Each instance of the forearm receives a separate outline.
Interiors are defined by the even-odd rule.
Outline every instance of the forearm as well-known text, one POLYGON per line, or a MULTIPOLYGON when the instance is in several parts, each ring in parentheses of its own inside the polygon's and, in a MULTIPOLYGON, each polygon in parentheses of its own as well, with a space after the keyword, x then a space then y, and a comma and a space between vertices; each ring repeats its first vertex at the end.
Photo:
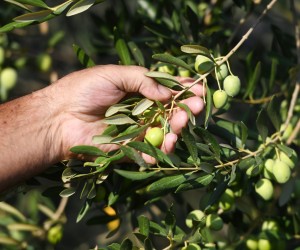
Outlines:
POLYGON ((51 96, 52 86, 7 103, 0 106, 0 150, 1 154, 0 165, 0 174, 1 178, 0 187, 0 191, 18 182, 44 170, 47 166, 60 160, 59 150, 59 141, 55 141, 55 138, 59 138, 59 134, 54 134, 59 131, 55 126, 58 126, 58 111, 55 100, 52 100, 52 94, 51 96))

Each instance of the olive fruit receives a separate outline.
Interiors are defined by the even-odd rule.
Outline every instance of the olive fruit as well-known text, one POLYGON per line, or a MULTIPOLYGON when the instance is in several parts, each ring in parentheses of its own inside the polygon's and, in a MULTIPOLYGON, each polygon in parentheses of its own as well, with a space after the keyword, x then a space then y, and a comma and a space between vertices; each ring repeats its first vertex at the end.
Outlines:
POLYGON ((269 219, 270 220, 265 220, 262 225, 262 231, 277 231, 279 230, 279 226, 278 224, 275 220, 269 219))
POLYGON ((231 209, 234 203, 234 193, 231 189, 227 188, 223 194, 221 196, 219 202, 219 207, 225 211, 227 211, 231 209))
POLYGON ((5 51, 3 47, 0 47, 0 65, 2 65, 5 60, 5 51))
POLYGON ((147 142, 149 143, 155 147, 159 147, 163 142, 164 137, 164 133, 162 129, 158 127, 156 127, 149 129, 146 133, 145 138, 145 142, 147 142))
POLYGON ((291 175, 291 171, 289 166, 284 162, 278 159, 276 159, 274 164, 273 167, 273 174, 274 178, 277 182, 283 184, 281 183, 286 183, 289 179, 291 175))
POLYGON ((271 244, 269 240, 264 238, 260 238, 258 241, 258 250, 271 250, 272 248, 271 244))
POLYGON ((38 69, 39 67, 40 71, 45 72, 49 71, 50 67, 51 69, 52 63, 52 59, 50 55, 46 53, 44 53, 40 55, 39 56, 37 59, 38 69))
POLYGON ((213 230, 217 231, 222 229, 223 227, 223 221, 221 217, 216 214, 210 214, 207 216, 206 223, 206 227, 207 227, 213 230))
POLYGON ((63 230, 62 225, 58 224, 54 226, 49 229, 47 233, 47 238, 49 242, 50 243, 54 245, 60 242, 63 236, 63 230))
POLYGON ((225 79, 227 77, 228 73, 228 69, 226 64, 221 64, 221 65, 216 67, 216 73, 213 73, 213 76, 219 80, 221 81, 225 79))
POLYGON ((194 210, 190 212, 187 216, 185 221, 187 226, 187 227, 191 228, 196 224, 197 224, 202 221, 204 221, 205 215, 203 211, 199 210, 194 210))
POLYGON ((179 66, 178 71, 179 76, 186 77, 190 77, 190 71, 189 70, 182 67, 180 67, 179 66))
POLYGON ((245 244, 247 249, 252 250, 256 250, 258 247, 258 243, 257 239, 253 236, 251 236, 246 240, 245 244))
POLYGON ((272 182, 269 179, 263 178, 259 180, 258 180, 255 185, 255 190, 258 195, 263 199, 266 200, 270 200, 272 198, 274 190, 272 182))
POLYGON ((7 90, 8 90, 12 89, 15 85, 17 81, 18 76, 17 72, 14 68, 8 67, 6 68, 4 68, 0 73, 0 82, 1 86, 7 90))
POLYGON ((265 178, 272 179, 273 177, 273 166, 275 162, 273 159, 269 158, 267 159, 266 160, 264 164, 264 169, 263 174, 265 178))
POLYGON ((195 69, 198 73, 203 74, 204 74, 211 70, 214 66, 214 62, 208 57, 201 55, 197 55, 195 62, 195 69))
POLYGON ((219 109, 220 108, 224 107, 226 105, 228 98, 228 97, 225 91, 221 90, 218 90, 214 92, 213 97, 213 101, 215 108, 219 109))
POLYGON ((167 73, 171 75, 174 75, 175 73, 175 68, 173 66, 169 65, 161 65, 163 66, 159 66, 158 69, 159 72, 167 73))
POLYGON ((241 83, 239 77, 233 75, 229 75, 224 79, 223 86, 224 89, 227 94, 228 95, 232 97, 236 96, 239 92, 240 91, 241 83))
POLYGON ((287 140, 289 138, 293 131, 293 127, 292 124, 288 124, 286 127, 283 123, 280 127, 280 131, 282 134, 282 138, 283 140, 287 140))
POLYGON ((281 161, 283 161, 285 163, 292 169, 294 168, 296 163, 298 159, 298 158, 297 154, 295 150, 294 151, 293 149, 292 154, 290 157, 282 151, 280 151, 279 157, 281 161))

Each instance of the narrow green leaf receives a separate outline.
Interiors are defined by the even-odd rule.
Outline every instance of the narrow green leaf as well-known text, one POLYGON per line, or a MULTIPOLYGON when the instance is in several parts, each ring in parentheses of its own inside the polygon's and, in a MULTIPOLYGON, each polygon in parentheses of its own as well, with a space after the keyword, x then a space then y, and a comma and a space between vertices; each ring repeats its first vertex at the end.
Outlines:
POLYGON ((75 44, 73 44, 73 49, 76 54, 77 57, 81 64, 86 67, 90 67, 95 66, 95 64, 91 58, 86 54, 84 50, 77 45, 75 44))
POLYGON ((154 103, 155 102, 146 98, 145 98, 143 99, 139 102, 137 104, 133 109, 132 111, 132 115, 136 116, 142 113, 147 109, 153 105, 154 103))
POLYGON ((178 84, 171 80, 167 79, 160 78, 156 78, 154 79, 162 85, 168 88, 176 91, 180 91, 184 89, 181 85, 178 84))
POLYGON ((145 216, 142 215, 138 217, 139 232, 143 235, 147 237, 149 236, 150 228, 150 223, 149 219, 145 216))
POLYGON ((118 115, 111 116, 104 119, 103 120, 104 123, 109 124, 121 125, 126 124, 135 124, 136 122, 132 119, 126 115, 124 114, 116 114, 118 115))
POLYGON ((104 144, 111 143, 112 139, 114 138, 108 135, 96 135, 92 137, 92 142, 95 144, 104 144))
POLYGON ((31 232, 38 231, 44 230, 43 229, 37 226, 32 224, 18 223, 12 223, 8 225, 7 224, 7 228, 11 231, 27 231, 31 232))
POLYGON ((131 58, 128 47, 125 41, 120 35, 116 27, 114 30, 114 35, 115 47, 120 59, 122 64, 125 65, 131 65, 131 58))
POLYGON ((50 7, 43 1, 41 0, 18 0, 19 3, 33 6, 37 7, 46 8, 46 9, 50 7))
POLYGON ((150 232, 155 235, 159 235, 165 237, 167 237, 166 231, 165 228, 164 228, 160 225, 152 221, 150 221, 150 232))
POLYGON ((194 73, 196 73, 194 69, 188 64, 181 59, 173 56, 169 54, 163 53, 165 54, 155 54, 151 57, 154 59, 163 62, 178 66, 186 69, 194 73))
POLYGON ((70 151, 76 154, 82 154, 98 156, 106 156, 106 153, 105 153, 101 150, 98 148, 94 146, 86 145, 79 145, 71 148, 70 151))
POLYGON ((131 240, 127 238, 121 243, 120 249, 125 250, 132 250, 133 248, 133 244, 131 240))
POLYGON ((105 117, 108 117, 113 115, 119 112, 129 112, 131 111, 127 108, 133 106, 130 104, 126 104, 118 103, 113 105, 108 108, 105 114, 105 117))
POLYGON ((143 133, 149 126, 149 124, 147 124, 143 126, 133 125, 131 126, 123 132, 118 135, 118 136, 111 140, 111 143, 117 143, 125 141, 136 138, 137 137, 143 133))
POLYGON ((206 94, 206 101, 205 112, 204 125, 205 129, 207 129, 211 116, 213 108, 212 98, 212 94, 210 89, 207 84, 205 84, 206 94))
POLYGON ((0 245, 3 245, 16 246, 16 247, 20 245, 21 243, 22 245, 22 243, 18 241, 13 238, 7 236, 1 235, 0 238, 0 245))
POLYGON ((279 63, 278 64, 278 59, 274 58, 272 58, 271 69, 269 80, 269 87, 268 85, 269 90, 273 90, 274 85, 277 71, 277 67, 279 63))
POLYGON ((134 148, 139 151, 149 155, 153 157, 159 161, 159 162, 163 162, 168 164, 173 167, 175 167, 172 162, 170 158, 160 150, 147 143, 136 141, 132 141, 128 143, 126 145, 134 148))
POLYGON ((131 42, 128 42, 128 46, 135 60, 138 64, 139 65, 141 66, 145 66, 145 60, 143 54, 143 53, 139 48, 136 43, 132 42, 134 41, 129 41, 131 42))
POLYGON ((30 11, 30 9, 25 5, 17 1, 13 0, 4 0, 4 1, 15 5, 24 9, 28 11, 30 11))
POLYGON ((182 137, 183 140, 186 145, 189 152, 195 164, 198 160, 198 152, 196 144, 196 141, 194 137, 187 128, 183 128, 181 133, 182 137))
POLYGON ((29 21, 25 22, 12 22, 1 27, 0 29, 0 33, 3 33, 8 32, 16 28, 22 28, 27 26, 33 23, 33 21, 29 21))
POLYGON ((92 201, 87 199, 84 203, 78 214, 76 219, 76 223, 80 222, 84 217, 89 209, 91 205, 92 201))
POLYGON ((292 157, 293 151, 295 151, 291 148, 283 144, 276 144, 276 147, 281 151, 285 153, 288 157, 292 157))
POLYGON ((195 134, 196 134, 202 137, 202 138, 207 144, 215 154, 215 156, 218 160, 220 157, 220 146, 216 139, 209 131, 204 129, 200 127, 195 127, 194 130, 195 134))
POLYGON ((83 12, 87 10, 94 5, 95 1, 96 0, 81 0, 77 2, 69 9, 69 10, 66 15, 67 16, 71 16, 76 15, 83 12))
POLYGON ((52 10, 48 10, 48 9, 46 10, 38 11, 36 12, 28 13, 15 17, 13 20, 17 22, 24 22, 35 21, 39 21, 44 19, 48 17, 52 12, 52 10))
POLYGON ((60 15, 69 5, 73 3, 74 2, 68 1, 65 2, 59 5, 52 8, 53 10, 53 14, 58 15, 60 15))
POLYGON ((189 106, 183 103, 177 102, 179 103, 176 103, 178 107, 179 107, 186 111, 187 114, 189 118, 189 121, 193 124, 191 125, 196 125, 196 121, 195 117, 189 107, 189 106))
POLYGON ((121 146, 121 149, 126 156, 130 159, 134 161, 136 163, 141 167, 143 168, 147 168, 148 166, 144 159, 143 158, 134 148, 126 146, 121 146))
POLYGON ((279 206, 281 207, 288 203, 292 196, 292 194, 294 190, 294 181, 295 180, 291 179, 289 181, 284 184, 283 184, 279 199, 279 206))
POLYGON ((259 79, 260 79, 261 69, 261 62, 258 62, 253 73, 251 74, 251 78, 250 78, 244 95, 243 98, 250 96, 250 98, 253 98, 253 94, 254 92, 259 79))
POLYGON ((183 174, 175 175, 164 177, 154 182, 148 186, 147 185, 146 191, 149 193, 165 192, 165 193, 172 190, 172 189, 177 188, 177 187, 188 179, 191 173, 187 173, 189 174, 183 174))
POLYGON ((267 123, 268 123, 267 119, 267 115, 265 110, 263 108, 259 113, 257 117, 256 124, 256 126, 261 137, 263 142, 265 142, 268 135, 269 131, 267 123))
POLYGON ((77 173, 72 170, 73 169, 69 167, 65 169, 62 174, 62 181, 65 183, 69 181, 74 177, 75 177, 77 173))
POLYGON ((280 130, 281 122, 280 112, 278 112, 280 109, 280 102, 278 98, 279 97, 273 96, 270 102, 268 103, 267 108, 267 113, 273 125, 277 132, 278 131, 280 130))
POLYGON ((189 180, 188 181, 183 183, 184 184, 179 185, 175 192, 176 193, 188 190, 192 190, 196 189, 201 188, 210 184, 214 178, 214 175, 212 174, 206 174, 208 175, 201 176, 197 178, 189 180))
POLYGON ((175 83, 179 84, 180 86, 180 84, 177 79, 173 76, 167 73, 163 72, 154 71, 150 71, 144 74, 149 77, 156 78, 166 79, 174 82, 175 83))
POLYGON ((156 171, 146 172, 128 171, 129 170, 114 169, 115 172, 120 175, 124 177, 125 178, 132 180, 138 180, 136 181, 143 180, 149 178, 153 176, 158 173, 156 171))
POLYGON ((76 189, 75 187, 69 187, 71 188, 67 188, 62 191, 61 191, 59 195, 62 197, 69 197, 73 195, 74 193, 75 195, 76 189))
POLYGON ((181 51, 185 53, 192 54, 201 54, 210 58, 213 59, 208 49, 205 47, 198 45, 184 45, 182 46, 181 47, 181 51))

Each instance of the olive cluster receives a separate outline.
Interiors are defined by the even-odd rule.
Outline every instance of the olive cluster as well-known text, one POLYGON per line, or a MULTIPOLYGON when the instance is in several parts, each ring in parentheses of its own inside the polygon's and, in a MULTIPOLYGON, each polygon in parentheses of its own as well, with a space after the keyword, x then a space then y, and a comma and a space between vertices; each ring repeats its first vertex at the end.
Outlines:
POLYGON ((232 97, 236 96, 239 92, 241 87, 241 83, 239 77, 232 74, 229 68, 229 62, 218 65, 213 59, 203 55, 197 55, 195 62, 195 70, 200 74, 205 74, 209 72, 212 72, 213 77, 218 81, 219 89, 214 92, 213 97, 213 101, 215 108, 219 109, 222 108, 226 105, 228 100, 228 96, 232 97), (221 87, 220 82, 224 83, 223 84, 223 90, 221 87))

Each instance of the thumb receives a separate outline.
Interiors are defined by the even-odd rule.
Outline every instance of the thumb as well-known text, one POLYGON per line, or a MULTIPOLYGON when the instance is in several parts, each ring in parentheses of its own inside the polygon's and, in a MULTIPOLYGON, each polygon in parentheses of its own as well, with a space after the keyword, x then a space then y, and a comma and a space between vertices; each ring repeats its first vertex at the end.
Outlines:
POLYGON ((118 79, 113 80, 117 88, 125 92, 139 93, 146 97, 146 98, 154 100, 165 101, 171 98, 172 93, 169 89, 159 84, 151 78, 145 75, 148 71, 146 68, 138 66, 123 66, 113 65, 112 67, 115 76, 117 71, 118 79))

